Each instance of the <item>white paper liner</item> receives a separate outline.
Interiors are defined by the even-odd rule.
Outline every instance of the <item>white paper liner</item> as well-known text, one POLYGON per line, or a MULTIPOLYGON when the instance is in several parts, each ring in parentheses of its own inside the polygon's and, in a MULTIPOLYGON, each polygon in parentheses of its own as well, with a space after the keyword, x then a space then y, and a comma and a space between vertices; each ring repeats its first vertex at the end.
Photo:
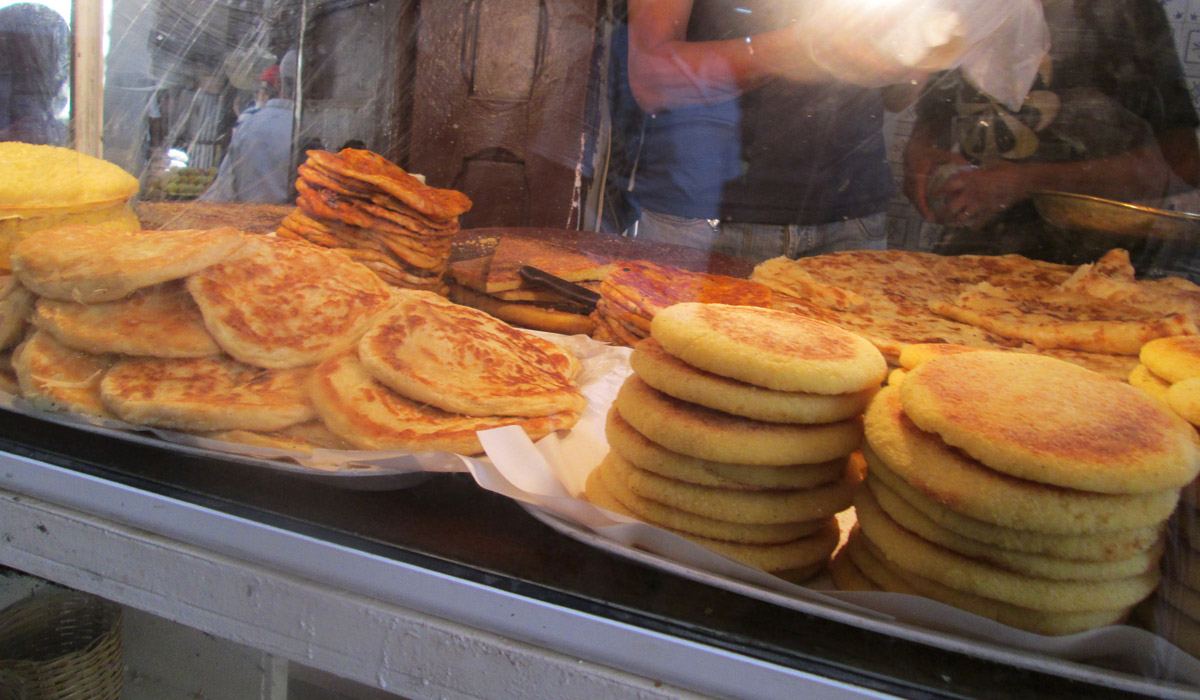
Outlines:
POLYGON ((551 435, 535 444, 518 428, 510 426, 479 433, 489 461, 469 460, 468 466, 479 486, 519 501, 540 520, 564 534, 610 552, 696 580, 781 605, 897 636, 1018 666, 1104 685, 1161 696, 1200 698, 1200 661, 1149 631, 1129 626, 1113 626, 1074 635, 1051 637, 1028 633, 920 596, 889 593, 835 591, 827 578, 814 580, 806 586, 795 585, 722 556, 680 536, 594 506, 581 497, 587 475, 609 451, 604 433, 605 416, 629 370, 629 348, 605 346, 587 339, 576 339, 572 347, 595 370, 609 372, 604 378, 593 377, 584 385, 589 407, 578 425, 565 436, 551 435))

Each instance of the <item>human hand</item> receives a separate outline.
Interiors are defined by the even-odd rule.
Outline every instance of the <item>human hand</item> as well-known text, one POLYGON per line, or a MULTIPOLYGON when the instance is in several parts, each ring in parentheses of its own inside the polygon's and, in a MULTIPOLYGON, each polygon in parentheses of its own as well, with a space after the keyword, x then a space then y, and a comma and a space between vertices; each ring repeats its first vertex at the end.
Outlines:
POLYGON ((1030 181, 1026 168, 1019 164, 1006 161, 999 161, 982 167, 961 170, 950 177, 939 189, 939 195, 945 198, 945 203, 938 213, 940 222, 949 225, 963 225, 973 228, 981 228, 1013 205, 1029 197, 1031 192, 1030 181))
POLYGON ((794 66, 786 60, 777 66, 779 75, 787 79, 810 82, 814 79, 813 68, 817 70, 816 79, 833 79, 866 87, 879 87, 917 83, 922 85, 931 71, 904 64, 895 58, 884 54, 874 42, 864 38, 863 34, 841 31, 832 33, 822 23, 808 22, 795 22, 786 31, 787 41, 793 48, 795 59, 794 66))
POLYGON ((932 175, 943 168, 960 168, 969 164, 961 155, 929 145, 915 134, 904 151, 904 169, 903 192, 925 219, 936 222, 940 220, 939 211, 930 205, 930 195, 940 193, 940 187, 932 187, 940 183, 931 183, 932 175))

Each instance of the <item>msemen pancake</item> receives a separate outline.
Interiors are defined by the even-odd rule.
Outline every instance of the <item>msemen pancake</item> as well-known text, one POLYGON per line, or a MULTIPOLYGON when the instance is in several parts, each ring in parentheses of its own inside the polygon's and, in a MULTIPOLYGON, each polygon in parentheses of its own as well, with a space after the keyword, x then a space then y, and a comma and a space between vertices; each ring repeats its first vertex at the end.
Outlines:
POLYGON ((39 328, 50 333, 60 342, 75 349, 96 354, 109 353, 170 358, 205 357, 219 354, 220 350, 205 327, 199 309, 179 281, 138 290, 121 300, 91 304, 41 299, 37 302, 33 322, 39 328))
POLYGON ((120 299, 136 289, 184 277, 206 268, 224 259, 243 245, 243 234, 229 227, 206 230, 159 231, 119 231, 99 227, 75 226, 42 231, 18 243, 13 250, 12 269, 24 285, 41 296, 67 301, 91 303, 120 299))
POLYGON ((762 465, 783 465, 824 462, 849 455, 861 444, 862 428, 860 420, 855 418, 834 423, 809 425, 768 423, 724 413, 679 400, 652 389, 635 374, 629 376, 620 389, 614 403, 624 419, 636 430, 669 450, 712 461, 762 465))
MULTIPOLYGON (((883 388, 863 416, 866 442, 872 452, 880 458, 886 467, 923 494, 955 511, 977 519, 1010 528, 1062 534, 1082 534, 1100 531, 1126 530, 1154 525, 1170 517, 1178 500, 1178 488, 1138 494, 1106 494, 1057 487, 1010 476, 988 468, 965 454, 948 446, 934 434, 921 431, 901 408, 901 394, 915 376, 911 373, 901 386, 883 388)), ((942 360, 922 365, 913 373, 942 360)))
POLYGON ((475 416, 507 415, 540 416, 582 411, 587 403, 567 372, 566 352, 508 325, 479 310, 452 304, 430 292, 400 292, 396 308, 364 335, 357 348, 363 365, 376 380, 407 398, 453 413, 475 416))
POLYGON ((912 370, 899 389, 904 412, 919 429, 938 434, 944 442, 959 448, 991 468, 1016 477, 1074 489, 1116 494, 1157 492, 1182 487, 1200 472, 1200 450, 1193 427, 1138 389, 1057 359, 1018 353, 986 351, 944 357, 924 363, 912 370))
POLYGON ((315 368, 310 393, 318 413, 330 429, 360 449, 398 449, 412 451, 447 451, 470 455, 483 452, 476 431, 516 424, 535 440, 557 430, 570 428, 579 420, 579 413, 562 413, 549 416, 528 418, 495 416, 474 417, 451 414, 436 408, 406 399, 374 380, 352 351, 328 359, 315 368))
POLYGON ((100 400, 99 384, 111 363, 111 357, 85 354, 61 345, 48 334, 37 330, 14 351, 12 361, 23 397, 35 406, 45 410, 74 412, 97 416, 111 417, 100 400))
POLYGON ((270 368, 287 368, 313 364, 353 346, 372 323, 395 303, 391 288, 365 267, 330 249, 263 236, 250 236, 242 249, 225 260, 187 279, 187 288, 201 309, 208 330, 226 352, 244 363, 270 368))
POLYGON ((0 276, 0 351, 12 347, 23 339, 34 306, 35 296, 21 285, 14 276, 0 276))
POLYGON ((652 335, 668 353, 693 366, 716 374, 774 390, 835 394, 859 392, 880 385, 887 372, 886 362, 878 350, 865 339, 834 326, 797 315, 768 309, 717 304, 683 303, 664 309, 655 316, 652 325, 652 335))
POLYGON ((307 397, 308 370, 268 370, 243 364, 224 357, 188 359, 132 358, 116 362, 100 383, 100 393, 105 406, 121 419, 133 424, 190 431, 206 431, 238 429, 268 431, 281 429, 313 418, 315 414, 307 397))
POLYGON ((861 414, 875 391, 874 387, 858 392, 834 395, 771 390, 698 369, 667 353, 656 339, 647 338, 636 345, 630 359, 632 370, 650 386, 675 398, 729 413, 768 422, 795 423, 828 423, 847 419, 861 414))

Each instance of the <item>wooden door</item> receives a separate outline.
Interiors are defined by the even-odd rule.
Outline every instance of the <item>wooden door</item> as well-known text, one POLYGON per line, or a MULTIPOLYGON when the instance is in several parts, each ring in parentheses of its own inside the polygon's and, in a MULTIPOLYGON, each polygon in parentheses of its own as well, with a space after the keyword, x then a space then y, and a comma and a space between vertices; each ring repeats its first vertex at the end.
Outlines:
POLYGON ((461 190, 473 200, 473 209, 462 217, 463 228, 498 226, 578 227, 590 170, 596 118, 588 113, 596 110, 598 0, 421 0, 408 165, 411 171, 425 174, 429 184, 461 190))

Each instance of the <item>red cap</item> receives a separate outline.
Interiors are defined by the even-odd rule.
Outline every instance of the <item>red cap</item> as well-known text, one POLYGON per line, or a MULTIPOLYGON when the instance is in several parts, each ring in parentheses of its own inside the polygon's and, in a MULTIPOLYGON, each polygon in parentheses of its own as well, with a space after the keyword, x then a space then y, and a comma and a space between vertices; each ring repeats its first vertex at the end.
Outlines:
POLYGON ((269 83, 274 89, 278 90, 280 81, 280 67, 277 65, 272 65, 263 71, 259 78, 260 81, 269 83))

